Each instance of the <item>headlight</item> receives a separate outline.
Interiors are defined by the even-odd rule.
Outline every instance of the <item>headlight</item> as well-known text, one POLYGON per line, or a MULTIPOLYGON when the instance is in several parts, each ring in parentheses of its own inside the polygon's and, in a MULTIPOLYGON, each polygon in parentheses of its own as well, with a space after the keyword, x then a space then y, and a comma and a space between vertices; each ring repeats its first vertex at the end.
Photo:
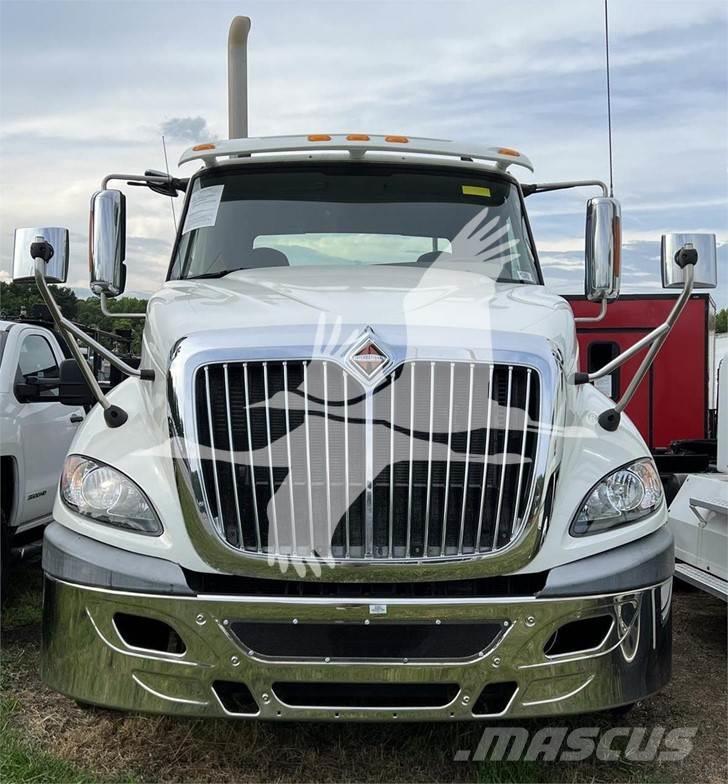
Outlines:
POLYGON ((66 505, 81 515, 91 518, 97 522, 145 534, 158 535, 162 533, 162 525, 146 496, 134 482, 123 474, 110 466, 76 455, 71 455, 66 458, 60 484, 60 494, 66 505))
POLYGON ((624 524, 634 522, 654 512, 662 504, 663 494, 661 481, 652 460, 648 458, 643 458, 617 470, 600 481, 588 494, 571 525, 570 533, 575 536, 598 533, 624 524))

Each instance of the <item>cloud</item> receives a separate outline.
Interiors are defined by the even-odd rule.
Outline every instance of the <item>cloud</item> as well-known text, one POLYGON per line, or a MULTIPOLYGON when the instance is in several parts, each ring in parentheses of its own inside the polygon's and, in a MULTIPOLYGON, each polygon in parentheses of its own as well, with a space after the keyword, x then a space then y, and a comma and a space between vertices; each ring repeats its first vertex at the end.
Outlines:
MULTIPOLYGON (((252 135, 344 130, 442 137, 519 147, 534 161, 538 173, 524 181, 608 178, 602 12, 599 4, 562 0, 535 14, 531 0, 513 0, 508 6, 474 1, 420 3, 414 15, 411 3, 360 3, 355 14, 348 3, 280 4, 248 0, 254 27, 250 39, 250 126, 252 135)), ((0 150, 0 265, 9 268, 14 226, 65 225, 85 238, 89 197, 106 173, 165 169, 159 131, 165 135, 171 167, 186 146, 223 135, 226 129, 226 36, 232 8, 227 4, 37 2, 0 2, 0 87, 3 121, 0 150), (32 28, 45 44, 42 58, 26 46, 24 31, 32 28)), ((616 193, 623 203, 624 239, 649 241, 653 250, 663 230, 712 231, 725 241, 728 152, 725 131, 728 89, 725 47, 728 19, 724 0, 703 0, 699 3, 611 0, 610 9, 616 193)), ((173 237, 169 200, 139 188, 127 190, 129 236, 139 238, 128 259, 130 289, 152 292, 159 286, 173 237)), ((583 190, 528 197, 528 207, 540 256, 562 250, 561 262, 582 276, 584 200, 596 192, 583 190)), ((78 241, 71 264, 71 280, 86 279, 84 241, 78 241)))
MULTIPOLYGON (((624 242, 622 260, 621 293, 655 293, 666 292, 662 287, 660 257, 661 250, 659 241, 637 240, 624 242)), ((582 294, 584 287, 584 269, 583 252, 580 256, 564 250, 541 250, 539 255, 547 287, 560 294, 582 294)), ((728 284, 724 276, 719 278, 718 287, 709 291, 719 308, 728 306, 728 284)), ((728 268, 728 243, 718 244, 717 261, 719 271, 728 268)))
POLYGON ((207 121, 201 116, 194 117, 175 117, 165 121, 161 125, 161 133, 167 138, 175 141, 192 142, 192 143, 215 138, 208 127, 207 121))

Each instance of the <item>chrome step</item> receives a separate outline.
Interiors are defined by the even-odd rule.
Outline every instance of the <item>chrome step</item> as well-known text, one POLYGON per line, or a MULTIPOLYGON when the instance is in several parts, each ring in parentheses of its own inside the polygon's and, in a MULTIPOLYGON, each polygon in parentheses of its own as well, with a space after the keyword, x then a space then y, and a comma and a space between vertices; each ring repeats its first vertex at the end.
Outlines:
POLYGON ((675 567, 675 576, 693 586, 705 591, 722 600, 728 602, 728 581, 683 562, 676 562, 675 567))

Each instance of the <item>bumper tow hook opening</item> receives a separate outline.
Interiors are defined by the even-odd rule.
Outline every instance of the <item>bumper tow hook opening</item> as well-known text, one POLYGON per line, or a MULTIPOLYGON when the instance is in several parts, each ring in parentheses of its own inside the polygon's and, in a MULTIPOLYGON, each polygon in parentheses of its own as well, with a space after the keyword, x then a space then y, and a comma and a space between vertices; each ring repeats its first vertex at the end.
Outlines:
POLYGON ((228 681, 214 681, 212 687, 216 695, 226 712, 231 714, 246 715, 254 715, 259 712, 259 708, 249 688, 243 683, 228 681))
POLYGON ((503 713, 510 703, 517 689, 518 684, 514 681, 488 683, 482 690, 472 709, 472 713, 477 716, 496 715, 503 713))

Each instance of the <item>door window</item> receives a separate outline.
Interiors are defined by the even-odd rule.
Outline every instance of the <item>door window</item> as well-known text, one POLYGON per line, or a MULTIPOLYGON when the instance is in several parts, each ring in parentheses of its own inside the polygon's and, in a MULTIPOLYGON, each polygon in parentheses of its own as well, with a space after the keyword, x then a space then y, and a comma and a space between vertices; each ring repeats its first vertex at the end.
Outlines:
MULTIPOLYGON (((29 382, 30 377, 45 378, 59 378, 59 368, 49 342, 43 337, 39 335, 30 335, 23 340, 20 350, 18 370, 25 383, 29 382)), ((45 389, 41 391, 41 399, 54 399, 58 397, 58 388, 54 389, 45 389)))

